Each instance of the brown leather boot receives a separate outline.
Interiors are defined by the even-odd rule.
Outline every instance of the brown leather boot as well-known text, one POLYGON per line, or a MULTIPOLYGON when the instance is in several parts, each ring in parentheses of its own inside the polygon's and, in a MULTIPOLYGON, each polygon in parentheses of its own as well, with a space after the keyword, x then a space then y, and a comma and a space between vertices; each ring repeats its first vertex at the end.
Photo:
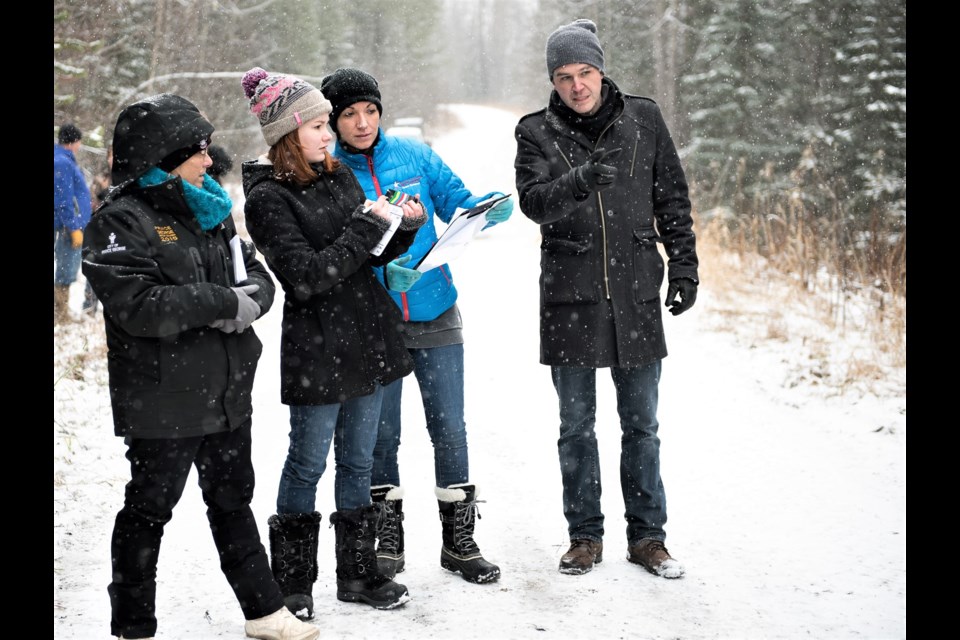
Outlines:
POLYGON ((670 556, 662 541, 650 538, 646 538, 628 546, 628 560, 643 567, 651 573, 666 578, 679 578, 684 574, 685 570, 681 564, 670 556))
POLYGON ((591 571, 595 565, 602 562, 603 543, 587 539, 573 539, 568 550, 561 558, 559 568, 560 573, 578 575, 591 571))

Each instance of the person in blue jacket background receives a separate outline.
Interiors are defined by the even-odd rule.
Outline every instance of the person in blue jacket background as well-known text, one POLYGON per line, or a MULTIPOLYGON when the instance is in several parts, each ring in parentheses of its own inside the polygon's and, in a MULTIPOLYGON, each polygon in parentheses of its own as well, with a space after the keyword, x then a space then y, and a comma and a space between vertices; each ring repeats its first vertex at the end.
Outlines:
MULTIPOLYGON (((381 95, 376 79, 360 69, 342 68, 323 78, 320 89, 333 106, 329 124, 337 135, 334 155, 353 170, 368 198, 375 199, 392 188, 418 198, 427 211, 427 219, 407 253, 375 271, 402 312, 405 343, 415 362, 414 371, 421 391, 427 427, 434 449, 436 493, 442 526, 441 566, 474 583, 492 583, 500 577, 500 568, 484 559, 473 537, 478 487, 470 482, 467 438, 464 417, 464 368, 462 322, 456 302, 458 293, 448 264, 422 274, 413 268, 437 240, 435 216, 447 224, 459 208, 470 208, 500 193, 475 195, 427 144, 416 140, 385 135, 379 126, 382 113, 381 95)), ((382 573, 391 576, 405 569, 402 500, 397 454, 400 445, 402 378, 385 387, 371 483, 371 498, 380 506, 378 558, 382 573)), ((513 199, 507 199, 486 212, 487 220, 493 224, 507 220, 513 211, 513 199)))
POLYGON ((91 197, 83 174, 76 161, 75 154, 81 147, 82 133, 75 125, 68 123, 60 127, 58 134, 58 143, 54 145, 54 255, 55 267, 54 290, 54 323, 59 324, 69 320, 68 302, 70 285, 75 281, 80 267, 84 228, 91 218, 91 197))

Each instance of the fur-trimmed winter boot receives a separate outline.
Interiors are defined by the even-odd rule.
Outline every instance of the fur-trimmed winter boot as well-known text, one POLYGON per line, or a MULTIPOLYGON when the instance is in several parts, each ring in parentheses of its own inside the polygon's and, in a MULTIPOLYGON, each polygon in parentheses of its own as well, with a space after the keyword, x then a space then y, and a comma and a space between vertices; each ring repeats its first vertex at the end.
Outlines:
POLYGON ((405 568, 404 539, 402 501, 404 490, 397 486, 388 484, 371 487, 371 499, 379 511, 376 533, 378 541, 377 546, 377 561, 380 572, 386 577, 392 579, 405 568))
POLYGON ((445 488, 436 487, 435 491, 438 501, 442 531, 441 566, 450 571, 460 573, 464 580, 476 583, 487 583, 497 581, 501 575, 499 567, 485 560, 473 538, 475 518, 481 518, 477 506, 477 487, 472 484, 455 484, 445 488))
POLYGON ((330 521, 336 532, 337 584, 337 599, 346 602, 362 602, 378 609, 391 609, 405 604, 410 598, 406 587, 382 575, 378 569, 375 542, 376 531, 379 509, 374 504, 347 511, 343 510, 331 514, 330 521))
POLYGON ((286 606, 300 620, 310 620, 314 617, 312 590, 318 574, 317 562, 319 526, 322 516, 317 512, 294 514, 275 514, 268 519, 272 571, 275 579, 279 586, 286 606))

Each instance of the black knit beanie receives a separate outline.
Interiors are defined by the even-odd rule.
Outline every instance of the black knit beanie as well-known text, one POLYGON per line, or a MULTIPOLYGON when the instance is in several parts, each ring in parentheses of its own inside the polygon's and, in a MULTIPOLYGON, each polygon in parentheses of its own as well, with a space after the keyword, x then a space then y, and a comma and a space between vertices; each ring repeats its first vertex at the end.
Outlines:
POLYGON ((337 121, 341 113, 350 106, 358 102, 368 101, 374 104, 382 116, 383 110, 377 80, 369 74, 361 70, 353 68, 340 68, 323 78, 319 89, 331 103, 333 108, 330 117, 330 127, 338 134, 337 121))

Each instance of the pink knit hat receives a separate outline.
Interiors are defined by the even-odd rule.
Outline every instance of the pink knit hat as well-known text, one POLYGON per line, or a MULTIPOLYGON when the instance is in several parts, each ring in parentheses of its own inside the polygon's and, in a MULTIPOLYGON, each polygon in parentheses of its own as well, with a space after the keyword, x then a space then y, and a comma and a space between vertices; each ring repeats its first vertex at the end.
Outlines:
POLYGON ((260 67, 255 67, 244 74, 242 81, 244 92, 249 101, 251 113, 258 117, 264 139, 269 146, 273 146, 286 134, 297 129, 302 124, 317 117, 332 112, 331 104, 320 91, 308 83, 294 76, 279 74, 270 74, 260 67))

